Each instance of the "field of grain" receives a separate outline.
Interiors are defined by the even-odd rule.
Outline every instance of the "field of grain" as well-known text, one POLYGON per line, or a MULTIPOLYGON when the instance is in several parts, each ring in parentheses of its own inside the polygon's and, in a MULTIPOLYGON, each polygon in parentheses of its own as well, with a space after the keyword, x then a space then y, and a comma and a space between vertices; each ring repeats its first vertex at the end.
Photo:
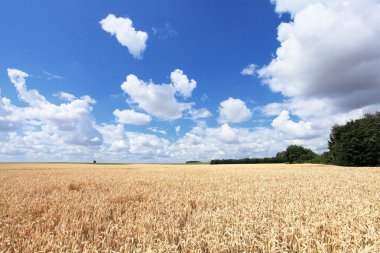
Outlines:
POLYGON ((311 165, 101 165, 70 164, 0 164, 0 252, 180 252, 380 252, 380 168, 347 168, 311 165))

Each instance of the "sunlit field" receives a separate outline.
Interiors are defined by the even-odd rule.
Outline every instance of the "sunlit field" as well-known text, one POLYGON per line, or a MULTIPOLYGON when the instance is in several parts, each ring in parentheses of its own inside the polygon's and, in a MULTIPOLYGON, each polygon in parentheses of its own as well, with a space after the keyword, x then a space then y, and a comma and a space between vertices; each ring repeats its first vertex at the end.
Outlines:
POLYGON ((349 168, 313 165, 102 165, 68 164, 0 164, 0 252, 112 252, 324 252, 380 252, 380 168, 349 168))

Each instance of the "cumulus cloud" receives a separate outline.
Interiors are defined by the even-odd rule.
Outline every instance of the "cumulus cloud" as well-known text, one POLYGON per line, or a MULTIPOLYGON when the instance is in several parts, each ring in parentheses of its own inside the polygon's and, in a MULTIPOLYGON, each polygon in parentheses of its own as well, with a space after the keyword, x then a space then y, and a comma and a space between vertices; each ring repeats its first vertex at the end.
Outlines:
POLYGON ((232 127, 227 124, 223 124, 217 128, 199 127, 201 126, 194 127, 191 131, 187 133, 170 146, 171 156, 176 157, 182 157, 188 160, 193 159, 204 161, 209 161, 210 159, 231 158, 260 157, 273 155, 280 150, 285 150, 287 142, 277 141, 282 139, 282 134, 271 128, 257 128, 253 129, 237 128, 232 127))
POLYGON ((76 99, 77 98, 73 95, 69 93, 61 91, 62 92, 59 92, 55 94, 54 95, 54 96, 59 98, 60 99, 64 101, 66 101, 70 102, 76 99))
MULTIPOLYGON (((191 103, 183 103, 178 101, 175 96, 178 91, 173 84, 155 84, 151 81, 147 83, 141 80, 136 76, 131 74, 127 76, 126 80, 121 86, 124 93, 128 94, 130 98, 132 103, 136 103, 138 106, 140 108, 149 114, 158 118, 166 120, 174 120, 182 117, 182 112, 191 108, 191 103)), ((183 78, 182 72, 181 72, 180 88, 181 94, 183 94, 184 89, 181 89, 187 85, 182 86, 183 78)), ((175 71, 177 74, 179 73, 175 71)))
POLYGON ((257 68, 258 67, 254 64, 250 64, 244 68, 240 73, 243 75, 248 75, 252 76, 255 75, 257 68))
POLYGON ((125 110, 121 111, 117 109, 113 113, 119 123, 126 124, 143 125, 148 123, 151 121, 151 117, 148 115, 143 113, 137 112, 134 110, 125 110))
POLYGON ((241 122, 246 121, 252 117, 252 113, 247 107, 244 101, 240 100, 241 99, 228 98, 227 100, 223 101, 220 103, 219 112, 219 122, 224 123, 230 122, 233 123, 237 123, 241 122))
MULTIPOLYGON (((48 161, 91 161, 95 159, 101 161, 126 162, 177 162, 194 159, 206 161, 215 158, 257 156, 271 155, 278 151, 283 149, 286 144, 294 142, 313 144, 318 148, 315 141, 311 142, 306 139, 278 141, 284 139, 285 134, 275 128, 259 128, 251 129, 235 128, 225 123, 216 128, 210 128, 205 125, 199 124, 177 140, 172 141, 150 134, 126 131, 123 124, 107 124, 97 125, 91 114, 92 106, 95 102, 92 98, 85 96, 72 100, 59 105, 52 104, 36 90, 31 90, 27 88, 25 79, 28 75, 22 71, 10 70, 9 75, 18 91, 20 99, 27 103, 27 107, 20 107, 13 105, 9 99, 1 98, 0 107, 0 132, 0 142, 8 145, 0 145, 0 158, 9 161, 31 160, 48 161), (16 122, 19 128, 8 125, 2 123, 16 122)), ((149 128, 155 133, 166 134, 162 130, 155 128, 149 128)), ((206 116, 208 111, 200 109, 198 114, 206 116)), ((180 125, 175 128, 177 134, 182 130, 180 125)), ((170 89, 175 90, 172 84, 170 89)), ((148 88, 145 93, 151 92, 148 88)), ((119 111, 121 116, 124 111, 119 111)))
POLYGON ((130 141, 130 153, 142 157, 146 159, 149 157, 154 158, 158 158, 163 159, 169 157, 170 154, 168 148, 170 146, 170 142, 166 139, 157 137, 156 135, 146 134, 140 133, 128 132, 127 135, 130 141))
POLYGON ((149 130, 155 133, 158 133, 162 135, 167 135, 167 132, 164 130, 162 130, 156 127, 152 127, 147 129, 149 129, 149 130))
POLYGON ((271 63, 258 71, 259 75, 268 86, 275 92, 280 92, 287 97, 307 100, 312 99, 324 99, 328 102, 330 107, 335 107, 341 111, 348 111, 362 107, 379 103, 380 87, 380 44, 376 42, 380 40, 380 2, 373 0, 325 1, 283 1, 276 1, 276 10, 280 12, 291 12, 294 16, 293 22, 280 24, 278 31, 278 39, 281 45, 277 50, 276 56, 271 63))
POLYGON ((205 108, 200 108, 202 109, 191 109, 189 110, 189 114, 190 114, 192 119, 196 120, 198 119, 207 118, 212 116, 212 113, 205 108))
MULTIPOLYGON (((107 124, 97 125, 91 115, 92 105, 96 102, 88 96, 77 98, 69 102, 58 105, 50 103, 36 90, 28 90, 25 81, 27 74, 21 71, 10 70, 10 78, 18 89, 20 98, 27 103, 28 107, 19 107, 12 105, 11 101, 5 98, 1 98, 0 109, 0 131, 7 133, 1 135, 0 141, 8 145, 0 145, 0 158, 8 160, 19 160, 21 156, 24 160, 57 161, 84 161, 93 160, 121 162, 177 162, 194 159, 206 161, 210 159, 231 157, 235 158, 268 156, 285 149, 288 144, 299 144, 307 146, 317 151, 323 150, 327 143, 325 139, 315 138, 309 133, 315 133, 311 123, 302 121, 296 122, 290 119, 289 113, 285 111, 272 122, 273 127, 248 129, 242 128, 235 128, 226 123, 214 128, 210 128, 205 125, 198 125, 177 140, 173 141, 150 134, 126 131, 123 124, 107 124), (2 124, 8 122, 21 122, 22 131, 17 131, 11 126, 2 124)), ((157 128, 150 128, 152 132, 166 134, 157 128)), ((178 125, 175 129, 177 134, 182 130, 178 125)), ((239 101, 245 105, 240 99, 229 99, 228 101, 239 101)), ((123 111, 118 111, 122 115, 123 111)))
POLYGON ((141 60, 143 53, 146 48, 146 42, 148 38, 148 34, 143 31, 137 31, 133 25, 132 20, 128 18, 117 17, 110 13, 107 17, 100 21, 101 26, 103 30, 107 32, 116 37, 119 43, 128 48, 130 54, 136 58, 141 60))
POLYGON ((196 87, 196 81, 192 79, 190 81, 187 76, 187 75, 184 74, 182 70, 178 69, 176 69, 171 73, 170 77, 174 87, 179 94, 183 97, 186 98, 191 97, 192 93, 192 92, 196 87))
POLYGON ((343 124, 349 120, 360 118, 366 113, 370 113, 380 110, 380 71, 380 46, 377 42, 380 38, 380 2, 373 0, 330 0, 304 0, 300 1, 282 0, 273 0, 278 13, 291 13, 291 22, 282 22, 278 28, 278 38, 280 45, 273 60, 267 65, 257 71, 258 75, 272 91, 284 94, 284 101, 269 104, 262 107, 260 111, 268 117, 276 117, 272 122, 273 127, 287 143, 294 144, 302 143, 318 151, 325 149, 331 127, 335 124, 343 124), (293 115, 299 118, 298 122, 291 120, 289 115, 293 115))
POLYGON ((332 8, 336 7, 343 3, 345 3, 341 0, 300 0, 296 1, 290 0, 271 0, 272 3, 275 4, 275 8, 276 12, 280 14, 283 13, 290 13, 293 17, 299 12, 303 10, 309 6, 318 3, 320 3, 332 8))
POLYGON ((31 124, 40 128, 43 126, 46 131, 59 132, 64 142, 70 144, 88 146, 100 145, 102 142, 102 136, 94 127, 95 121, 91 114, 92 108, 91 104, 96 102, 88 96, 84 96, 79 99, 73 100, 69 103, 58 105, 52 104, 36 90, 31 90, 26 87, 26 79, 29 75, 24 72, 16 69, 8 69, 8 76, 16 88, 19 98, 29 105, 26 107, 19 107, 8 105, 11 117, 14 121, 18 121, 24 124, 31 124))
POLYGON ((129 140, 127 136, 126 131, 123 124, 111 125, 113 124, 105 124, 97 127, 98 131, 102 134, 103 138, 103 144, 99 152, 99 158, 106 161, 128 161, 130 157, 129 148, 130 148, 129 144, 129 140))
POLYGON ((300 122, 295 122, 290 119, 289 112, 285 110, 283 110, 272 122, 272 126, 276 129, 286 134, 289 138, 293 137, 300 138, 310 138, 311 136, 315 136, 310 122, 298 121, 300 122))
POLYGON ((226 143, 237 143, 239 139, 238 131, 237 131, 229 126, 228 124, 222 124, 214 133, 213 129, 209 130, 211 131, 211 135, 215 135, 216 136, 221 140, 226 143))
POLYGON ((35 107, 39 107, 47 104, 48 103, 44 97, 39 94, 37 90, 27 90, 26 86, 26 82, 25 78, 29 77, 30 76, 26 73, 22 71, 15 69, 7 69, 8 75, 10 79, 10 80, 14 85, 17 90, 18 94, 18 97, 22 100, 35 107))
MULTIPOLYGON (((12 117, 11 112, 9 108, 10 102, 10 100, 1 97, 1 92, 0 94, 0 132, 2 132, 3 138, 5 138, 4 134, 8 132, 14 131, 19 127, 19 123, 17 121, 13 120, 12 121, 12 117)), ((0 139, 1 141, 1 137, 0 139)))

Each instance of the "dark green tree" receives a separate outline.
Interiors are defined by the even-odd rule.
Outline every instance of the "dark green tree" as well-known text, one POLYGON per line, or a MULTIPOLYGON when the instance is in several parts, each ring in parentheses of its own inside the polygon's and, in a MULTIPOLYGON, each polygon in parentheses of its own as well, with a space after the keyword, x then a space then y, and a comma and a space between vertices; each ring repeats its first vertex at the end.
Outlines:
POLYGON ((278 152, 276 155, 276 159, 280 160, 278 161, 286 162, 286 155, 285 157, 286 151, 281 151, 283 152, 278 152))
POLYGON ((290 145, 285 152, 285 158, 288 163, 302 163, 307 162, 315 158, 317 156, 316 155, 312 150, 305 148, 301 146, 295 145, 290 145))
POLYGON ((305 162, 311 163, 318 164, 335 164, 335 160, 333 155, 332 152, 328 151, 325 152, 321 154, 316 154, 316 156, 312 159, 305 162))
POLYGON ((334 157, 336 164, 344 166, 380 166, 380 112, 373 114, 367 114, 364 118, 347 122, 346 124, 341 126, 337 125, 333 127, 330 135, 329 148, 334 157))

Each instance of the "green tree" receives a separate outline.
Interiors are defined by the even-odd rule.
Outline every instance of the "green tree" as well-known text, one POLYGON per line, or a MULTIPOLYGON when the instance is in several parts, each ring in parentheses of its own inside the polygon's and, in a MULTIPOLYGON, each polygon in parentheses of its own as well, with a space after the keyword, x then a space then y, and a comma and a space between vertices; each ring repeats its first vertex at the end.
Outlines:
POLYGON ((373 114, 367 114, 364 118, 347 122, 346 124, 341 126, 337 125, 333 127, 330 135, 329 148, 334 157, 335 160, 338 165, 349 166, 376 166, 380 165, 380 112, 373 114))
POLYGON ((284 162, 288 161, 286 159, 286 151, 281 151, 283 152, 278 152, 276 155, 276 159, 278 159, 280 161, 284 162))
POLYGON ((316 156, 312 159, 307 161, 308 163, 323 164, 335 164, 335 160, 333 155, 332 152, 328 151, 325 152, 321 154, 316 154, 316 156))
POLYGON ((296 145, 290 145, 285 152, 285 158, 287 162, 292 163, 301 163, 309 161, 315 158, 317 156, 316 155, 312 150, 304 148, 304 147, 296 145))

